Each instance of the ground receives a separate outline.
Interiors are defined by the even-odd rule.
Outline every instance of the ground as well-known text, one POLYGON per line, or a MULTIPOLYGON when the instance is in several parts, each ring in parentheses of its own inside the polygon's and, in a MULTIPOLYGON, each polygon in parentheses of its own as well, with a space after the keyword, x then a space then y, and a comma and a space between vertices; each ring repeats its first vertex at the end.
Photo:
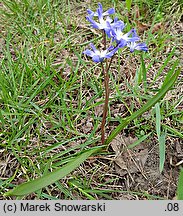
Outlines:
MULTIPOLYGON (((65 1, 62 6, 58 0, 50 1, 1 1, 1 13, 3 18, 0 24, 1 28, 0 47, 1 64, 0 81, 0 141, 0 199, 16 199, 16 196, 5 196, 4 193, 20 184, 40 177, 61 167, 86 150, 101 146, 100 137, 100 125, 102 117, 104 90, 100 65, 94 63, 82 53, 92 40, 96 44, 101 39, 99 31, 90 28, 85 18, 87 8, 97 9, 97 3, 93 1, 65 1)), ((181 71, 176 83, 160 102, 161 132, 166 135, 165 150, 165 160, 163 169, 160 173, 160 155, 159 142, 157 136, 157 110, 154 106, 127 126, 101 151, 89 157, 80 166, 58 181, 33 193, 20 197, 24 199, 111 199, 117 200, 177 199, 177 185, 180 171, 183 161, 182 109, 183 105, 183 72, 181 71)), ((106 138, 119 124, 123 119, 141 108, 160 88, 166 76, 170 70, 177 70, 182 63, 181 55, 182 51, 181 35, 183 31, 181 1, 160 1, 155 4, 151 1, 139 1, 132 2, 131 10, 129 13, 123 1, 110 1, 105 5, 105 9, 115 6, 118 17, 128 24, 127 28, 135 26, 140 36, 148 45, 149 51, 145 54, 129 54, 125 51, 116 55, 111 66, 110 75, 110 101, 106 129, 106 138), (144 78, 144 63, 146 70, 146 77, 144 78)))

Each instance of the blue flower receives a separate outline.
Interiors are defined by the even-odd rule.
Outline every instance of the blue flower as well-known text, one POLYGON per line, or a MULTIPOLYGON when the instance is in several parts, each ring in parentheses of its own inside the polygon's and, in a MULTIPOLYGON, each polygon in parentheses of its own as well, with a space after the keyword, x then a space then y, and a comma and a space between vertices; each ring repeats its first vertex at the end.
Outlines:
POLYGON ((93 10, 87 9, 87 11, 90 17, 97 16, 99 16, 99 13, 103 15, 101 16, 108 16, 115 13, 115 9, 113 8, 108 9, 106 12, 103 12, 103 8, 101 3, 98 3, 98 7, 99 6, 96 12, 91 11, 93 10))
POLYGON ((118 43, 116 44, 120 44, 120 48, 121 48, 127 45, 127 43, 132 42, 134 42, 139 40, 141 39, 137 36, 136 31, 135 29, 131 29, 128 33, 124 34, 122 33, 124 32, 122 32, 125 27, 125 24, 123 23, 124 24, 119 27, 115 28, 111 28, 111 32, 113 33, 111 33, 113 37, 113 42, 114 40, 118 43))
POLYGON ((137 34, 135 30, 135 28, 132 33, 132 36, 133 40, 129 41, 127 44, 127 45, 130 49, 130 52, 134 52, 134 50, 147 51, 148 51, 148 48, 146 44, 144 43, 136 43, 138 40, 135 39, 138 38, 137 34))
POLYGON ((105 21, 102 16, 99 18, 99 23, 94 20, 93 19, 92 17, 88 16, 85 18, 90 22, 92 27, 98 29, 105 29, 103 30, 108 29, 109 29, 109 25, 112 21, 112 20, 108 15, 105 21))
POLYGON ((111 58, 119 48, 118 46, 114 48, 115 47, 111 46, 107 49, 103 51, 101 51, 97 50, 95 46, 91 43, 90 44, 90 45, 93 50, 94 51, 87 49, 83 52, 83 53, 93 58, 92 59, 92 60, 97 63, 102 62, 104 62, 102 61, 106 58, 111 58))
POLYGON ((127 45, 130 49, 130 52, 134 52, 134 50, 147 51, 148 51, 148 48, 146 44, 145 43, 141 43, 131 42, 129 43, 127 43, 127 45))
POLYGON ((122 21, 118 21, 117 17, 116 19, 115 17, 114 22, 109 16, 109 15, 114 13, 115 12, 114 8, 112 8, 103 13, 103 9, 102 6, 99 2, 99 9, 98 7, 97 12, 94 12, 89 9, 87 11, 89 14, 90 15, 85 18, 91 23, 91 27, 102 30, 105 30, 105 32, 109 37, 111 36, 110 31, 111 33, 111 28, 116 27, 116 28, 121 26, 123 23, 122 21), (96 17, 97 15, 99 22, 95 21, 94 19, 95 15, 96 17), (104 16, 108 16, 105 18, 104 20, 104 16))
POLYGON ((103 51, 101 51, 97 50, 95 46, 91 43, 90 45, 92 49, 92 50, 86 49, 83 53, 91 57, 94 62, 101 62, 106 58, 111 58, 118 49, 126 46, 130 48, 130 52, 134 52, 134 50, 137 50, 148 51, 148 46, 144 43, 137 43, 140 39, 138 35, 137 34, 135 29, 131 29, 128 33, 124 34, 123 31, 126 25, 125 25, 123 21, 118 20, 118 18, 111 19, 109 15, 114 14, 116 9, 112 8, 108 9, 107 11, 103 12, 103 8, 101 3, 98 3, 98 7, 95 13, 92 10, 88 9, 87 11, 89 15, 85 18, 91 23, 91 27, 102 30, 104 30, 107 36, 112 39, 111 42, 116 42, 116 47, 111 46, 107 49, 103 51), (95 20, 95 17, 97 17, 98 21, 95 20))
POLYGON ((102 14, 99 13, 99 22, 96 22, 95 19, 94 21, 92 17, 88 16, 86 18, 91 24, 92 27, 98 29, 105 30, 105 32, 108 36, 109 37, 113 36, 111 34, 112 28, 117 28, 121 26, 122 24, 123 26, 123 22, 122 21, 118 21, 117 17, 116 19, 115 17, 114 22, 108 15, 107 17, 104 21, 102 14))

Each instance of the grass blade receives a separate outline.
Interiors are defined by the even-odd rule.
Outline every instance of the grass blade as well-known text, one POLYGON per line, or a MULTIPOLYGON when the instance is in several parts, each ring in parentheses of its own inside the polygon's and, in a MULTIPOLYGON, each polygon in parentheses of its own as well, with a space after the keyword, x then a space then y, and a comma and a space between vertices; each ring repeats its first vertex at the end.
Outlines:
POLYGON ((162 126, 168 130, 168 131, 172 133, 173 136, 177 136, 181 138, 182 140, 183 138, 183 134, 175 129, 170 127, 170 126, 163 124, 162 126))
POLYGON ((161 120, 160 107, 159 103, 156 103, 155 107, 156 115, 156 132, 159 140, 160 137, 161 131, 161 120))
POLYGON ((128 144, 128 149, 131 149, 135 147, 140 144, 145 140, 151 135, 151 131, 149 134, 143 136, 133 143, 129 145, 128 144))
POLYGON ((92 149, 85 152, 81 154, 74 159, 72 161, 65 165, 63 167, 56 170, 41 177, 26 183, 24 183, 18 186, 12 190, 4 194, 6 196, 22 196, 36 191, 49 185, 54 183, 60 179, 64 177, 75 169, 82 163, 91 155, 95 152, 98 151, 98 147, 97 149, 92 149))
POLYGON ((147 92, 147 71, 144 60, 143 55, 142 53, 141 55, 141 67, 143 78, 143 83, 145 92, 147 92))
POLYGON ((132 0, 126 0, 126 6, 128 10, 129 11, 130 11, 132 2, 132 0))
MULTIPOLYGON (((150 83, 150 87, 153 85, 162 72, 167 65, 174 54, 174 53, 176 49, 175 47, 174 47, 171 52, 166 59, 163 64, 158 71, 151 84, 150 83)), ((177 61, 174 63, 177 64, 177 61)))

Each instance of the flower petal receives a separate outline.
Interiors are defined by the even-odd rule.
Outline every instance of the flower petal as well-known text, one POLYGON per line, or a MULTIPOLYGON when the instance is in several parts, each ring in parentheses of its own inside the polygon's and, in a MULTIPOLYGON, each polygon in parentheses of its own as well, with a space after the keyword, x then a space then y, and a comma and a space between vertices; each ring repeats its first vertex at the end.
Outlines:
POLYGON ((110 15, 115 13, 115 9, 113 8, 108 9, 105 13, 104 11, 103 16, 105 16, 110 15))
POLYGON ((95 53, 92 51, 88 49, 87 48, 84 52, 83 50, 83 54, 87 55, 91 57, 93 57, 95 53))
POLYGON ((101 24, 99 24, 95 21, 91 18, 93 17, 87 16, 86 19, 90 22, 92 27, 95 28, 99 29, 100 25, 101 24))
POLYGON ((98 55, 94 55, 92 58, 93 61, 97 63, 101 62, 105 59, 103 58, 102 58, 98 55))
POLYGON ((118 44, 119 48, 122 48, 126 46, 127 45, 127 41, 122 39, 121 39, 118 44))
POLYGON ((93 43, 90 43, 90 47, 92 48, 95 53, 97 50, 93 43))
POLYGON ((148 48, 146 44, 144 43, 138 43, 138 44, 135 42, 131 42, 126 45, 130 48, 130 52, 134 52, 134 50, 148 51, 148 48))
POLYGON ((141 43, 137 44, 137 45, 135 49, 137 50, 148 51, 148 48, 146 44, 144 43, 141 43))
POLYGON ((95 13, 96 12, 91 11, 93 10, 87 9, 87 13, 91 16, 93 17, 95 13))
POLYGON ((98 3, 98 7, 99 5, 98 10, 102 13, 103 12, 103 8, 101 3, 98 3))
POLYGON ((108 52, 105 56, 105 58, 111 58, 119 48, 119 46, 117 46, 117 47, 112 50, 113 51, 108 52))

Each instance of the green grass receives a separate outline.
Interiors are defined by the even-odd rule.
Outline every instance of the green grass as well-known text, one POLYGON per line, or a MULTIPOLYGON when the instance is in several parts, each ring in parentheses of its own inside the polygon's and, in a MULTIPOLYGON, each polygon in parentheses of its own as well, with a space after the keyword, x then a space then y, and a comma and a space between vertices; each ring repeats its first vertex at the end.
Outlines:
MULTIPOLYGON (((0 9, 1 20, 0 49, 0 150, 1 157, 0 196, 4 199, 12 199, 3 195, 11 189, 15 189, 17 184, 43 178, 50 173, 58 172, 62 167, 66 167, 87 151, 95 151, 96 146, 100 147, 100 124, 102 117, 96 114, 96 109, 103 104, 103 79, 100 73, 100 67, 84 57, 82 53, 91 41, 97 42, 101 37, 98 33, 90 30, 85 19, 86 8, 96 8, 97 1, 87 5, 73 1, 43 0, 25 0, 21 1, 11 0, 3 0, 0 9)), ((106 121, 110 124, 108 134, 121 123, 123 119, 132 115, 159 91, 162 83, 168 72, 172 70, 172 74, 179 66, 179 53, 176 49, 179 43, 179 34, 175 35, 170 31, 158 31, 155 36, 151 32, 152 27, 141 36, 148 43, 149 53, 142 55, 134 55, 128 56, 129 63, 134 63, 125 72, 121 64, 128 55, 121 56, 112 67, 110 74, 110 106, 121 104, 124 108, 125 112, 114 115, 112 108, 106 121), (134 77, 128 78, 135 71, 134 77)), ((121 176, 107 176, 110 172, 110 163, 106 164, 96 160, 92 167, 92 157, 76 169, 72 168, 70 174, 64 175, 62 180, 57 179, 51 184, 45 183, 44 188, 36 188, 36 192, 28 196, 20 197, 31 199, 37 198, 44 199, 115 199, 117 193, 128 193, 134 196, 145 197, 149 199, 165 199, 162 197, 141 191, 125 191, 115 188, 116 182, 121 180, 121 176)), ((182 85, 182 75, 180 75, 174 87, 156 107, 148 111, 148 117, 142 115, 137 118, 131 119, 131 123, 125 127, 129 134, 132 132, 140 140, 130 146, 132 148, 151 138, 164 145, 160 148, 161 172, 163 169, 166 141, 160 139, 165 132, 167 139, 175 138, 182 139, 182 132, 183 113, 181 109, 182 95, 177 93, 182 85)), ((154 5, 152 1, 132 1, 132 18, 134 15, 133 6, 137 4, 142 12, 142 22, 149 16, 146 22, 155 24, 159 22, 166 22, 170 17, 169 12, 172 6, 171 1, 166 1, 167 10, 160 4, 154 5), (148 14, 143 14, 144 4, 148 10, 148 14)), ((126 15, 128 10, 121 1, 108 1, 105 8, 115 5, 119 17, 128 23, 127 29, 133 26, 126 15)), ((171 26, 180 18, 180 2, 176 0, 177 11, 171 26)), ((115 153, 102 150, 95 156, 112 157, 115 153)))

